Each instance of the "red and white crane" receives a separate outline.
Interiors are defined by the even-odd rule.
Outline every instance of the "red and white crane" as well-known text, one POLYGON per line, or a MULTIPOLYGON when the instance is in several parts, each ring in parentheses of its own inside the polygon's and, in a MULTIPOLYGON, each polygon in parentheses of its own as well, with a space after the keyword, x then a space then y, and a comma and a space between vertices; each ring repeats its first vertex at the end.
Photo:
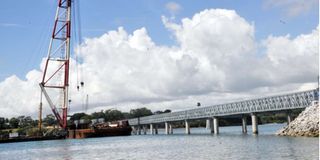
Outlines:
MULTIPOLYGON (((69 84, 69 69, 70 47, 71 25, 71 12, 72 0, 58 0, 58 6, 56 12, 54 25, 52 35, 48 49, 48 53, 43 74, 42 80, 40 84, 41 91, 40 110, 42 109, 42 94, 46 99, 61 128, 66 129, 67 127, 67 114, 69 106, 68 90, 69 84)), ((41 116, 41 110, 40 113, 41 116)))

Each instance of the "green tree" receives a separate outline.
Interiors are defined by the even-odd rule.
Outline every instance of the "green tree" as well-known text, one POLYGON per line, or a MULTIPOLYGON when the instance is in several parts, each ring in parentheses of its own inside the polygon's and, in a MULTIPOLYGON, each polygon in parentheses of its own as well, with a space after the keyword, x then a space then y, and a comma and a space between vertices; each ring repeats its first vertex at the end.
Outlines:
POLYGON ((14 117, 9 120, 10 128, 18 128, 19 124, 19 120, 16 118, 14 117))
POLYGON ((89 115, 84 115, 86 116, 83 116, 79 119, 82 119, 88 121, 92 119, 93 118, 89 115))
POLYGON ((162 114, 164 112, 160 111, 156 111, 152 114, 156 114, 154 115, 158 114, 162 114))
POLYGON ((34 122, 33 119, 29 116, 25 117, 27 116, 20 116, 18 117, 19 123, 19 127, 21 128, 30 127, 34 126, 34 122))
POLYGON ((125 118, 122 112, 118 110, 110 109, 108 110, 106 110, 105 113, 105 120, 108 121, 113 121, 120 120, 125 118))
POLYGON ((104 118, 105 116, 104 112, 103 111, 103 110, 99 112, 95 112, 91 114, 92 119, 104 118))
POLYGON ((122 112, 124 119, 129 119, 130 117, 130 113, 126 112, 122 112))
POLYGON ((172 111, 169 109, 167 109, 163 111, 155 111, 154 114, 161 114, 166 113, 170 113, 172 111))
POLYGON ((143 108, 131 109, 129 113, 130 113, 130 118, 135 118, 139 117, 148 116, 154 114, 151 112, 152 111, 144 107, 143 108))
POLYGON ((0 130, 3 129, 5 129, 5 118, 1 117, 0 118, 0 130))
POLYGON ((50 115, 46 115, 46 116, 43 120, 44 125, 49 126, 55 125, 57 122, 55 116, 52 114, 48 114, 50 115))
POLYGON ((76 113, 74 114, 70 117, 70 121, 80 120, 82 117, 87 116, 89 116, 87 114, 83 113, 76 113))

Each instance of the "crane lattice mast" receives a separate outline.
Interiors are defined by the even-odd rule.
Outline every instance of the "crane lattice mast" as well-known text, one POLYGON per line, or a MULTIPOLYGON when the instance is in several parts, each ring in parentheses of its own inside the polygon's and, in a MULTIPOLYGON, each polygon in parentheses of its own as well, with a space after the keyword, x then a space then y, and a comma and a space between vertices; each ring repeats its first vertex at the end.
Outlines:
MULTIPOLYGON (((41 92, 45 97, 55 116, 61 128, 66 129, 67 127, 67 121, 68 101, 69 71, 70 46, 71 24, 71 6, 72 0, 58 0, 58 6, 56 12, 54 25, 52 35, 48 49, 48 53, 43 74, 42 80, 40 84, 41 92)), ((39 103, 42 105, 42 102, 39 103)))

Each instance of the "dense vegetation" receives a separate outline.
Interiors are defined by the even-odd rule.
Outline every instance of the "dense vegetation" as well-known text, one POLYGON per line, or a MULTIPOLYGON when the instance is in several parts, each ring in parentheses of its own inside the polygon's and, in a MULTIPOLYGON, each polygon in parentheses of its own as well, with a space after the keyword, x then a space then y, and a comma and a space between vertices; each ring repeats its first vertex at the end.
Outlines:
POLYGON ((114 121, 118 120, 125 119, 140 117, 147 116, 155 114, 158 114, 166 112, 172 112, 169 110, 165 110, 164 112, 160 111, 155 111, 157 112, 152 113, 152 111, 144 107, 143 108, 139 108, 130 110, 130 112, 122 112, 118 110, 111 109, 103 111, 103 110, 99 112, 95 112, 90 114, 82 113, 77 113, 73 114, 70 118, 70 121, 81 120, 81 119, 88 120, 103 118, 106 121, 114 121))

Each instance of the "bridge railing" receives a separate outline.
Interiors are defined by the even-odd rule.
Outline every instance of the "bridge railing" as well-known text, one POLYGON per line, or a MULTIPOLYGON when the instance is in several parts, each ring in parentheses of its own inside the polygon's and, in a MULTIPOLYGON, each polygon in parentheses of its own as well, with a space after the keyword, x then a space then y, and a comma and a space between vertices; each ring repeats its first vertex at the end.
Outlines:
POLYGON ((318 100, 319 91, 320 90, 316 89, 311 90, 289 94, 273 96, 255 99, 216 105, 209 106, 182 111, 175 112, 155 115, 148 116, 144 117, 129 119, 129 124, 131 125, 146 124, 166 122, 187 120, 190 119, 199 119, 212 117, 217 116, 222 116, 244 114, 262 112, 274 111, 281 110, 286 110, 300 108, 304 108, 311 105, 312 101, 318 100))

